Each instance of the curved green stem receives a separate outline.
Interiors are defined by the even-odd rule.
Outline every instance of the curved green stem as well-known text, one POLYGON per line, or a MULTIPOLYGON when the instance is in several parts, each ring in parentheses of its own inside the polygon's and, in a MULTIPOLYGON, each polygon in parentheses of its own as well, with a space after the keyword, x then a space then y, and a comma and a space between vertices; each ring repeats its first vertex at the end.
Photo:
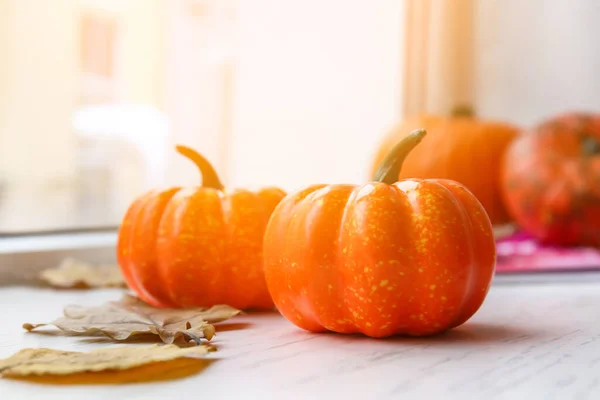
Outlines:
POLYGON ((418 129, 413 131, 398 143, 394 147, 387 155, 374 175, 373 180, 388 184, 392 184, 398 181, 400 172, 404 161, 408 155, 421 141, 426 134, 426 129, 418 129))
POLYGON ((225 189, 219 178, 215 170, 209 161, 193 149, 182 145, 177 145, 176 150, 181 154, 193 162, 198 168, 202 176, 202 187, 213 188, 219 190, 225 189))

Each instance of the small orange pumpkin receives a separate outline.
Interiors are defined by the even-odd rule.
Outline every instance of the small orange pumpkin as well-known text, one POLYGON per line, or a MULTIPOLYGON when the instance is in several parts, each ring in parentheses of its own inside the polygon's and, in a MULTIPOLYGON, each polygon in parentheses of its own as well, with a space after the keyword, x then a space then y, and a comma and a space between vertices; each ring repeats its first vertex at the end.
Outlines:
POLYGON ((370 172, 373 174, 394 145, 408 132, 421 127, 427 130, 429 138, 407 156, 398 179, 414 178, 429 179, 429 178, 454 180, 464 185, 475 195, 485 208, 493 224, 503 224, 511 221, 502 200, 500 179, 502 158, 507 147, 518 134, 517 128, 509 124, 482 120, 471 117, 468 110, 464 112, 457 111, 450 117, 424 115, 406 119, 393 128, 384 138, 377 149, 370 172))
POLYGON ((182 188, 178 187, 151 191, 134 201, 126 213, 119 231, 117 254, 119 264, 128 286, 144 301, 158 307, 211 306, 217 304, 226 304, 241 309, 272 309, 273 304, 266 286, 263 273, 262 240, 265 227, 274 208, 286 194, 278 188, 265 188, 255 192, 242 189, 226 191, 210 163, 202 156, 193 150, 183 146, 177 146, 178 152, 193 161, 201 171, 204 185, 198 187, 182 188))
POLYGON ((454 181, 409 179, 396 182, 404 158, 423 138, 425 131, 418 130, 402 140, 390 153, 374 177, 374 181, 363 185, 314 185, 289 195, 280 202, 269 221, 264 240, 265 277, 275 304, 284 317, 305 330, 317 332, 361 333, 375 337, 403 334, 419 336, 432 334, 461 325, 477 311, 486 297, 494 272, 496 251, 491 223, 479 201, 462 185, 454 181))

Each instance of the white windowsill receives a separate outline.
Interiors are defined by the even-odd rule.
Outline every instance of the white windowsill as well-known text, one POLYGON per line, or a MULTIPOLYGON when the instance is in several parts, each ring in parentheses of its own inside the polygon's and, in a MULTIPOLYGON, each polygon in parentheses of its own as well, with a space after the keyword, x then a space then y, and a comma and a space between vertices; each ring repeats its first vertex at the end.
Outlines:
POLYGON ((46 251, 68 251, 76 249, 93 248, 108 246, 114 246, 116 243, 117 232, 92 232, 90 233, 76 233, 45 235, 37 235, 6 238, 0 240, 0 254, 9 254, 46 251))
POLYGON ((117 231, 112 232, 95 232, 67 233, 47 235, 36 235, 4 238, 0 239, 0 285, 30 282, 35 279, 39 271, 46 268, 56 266, 66 258, 74 258, 93 263, 112 263, 116 262, 115 248, 117 239, 117 231))
MULTIPOLYGON (((42 269, 55 266, 66 258, 74 258, 95 264, 116 263, 116 249, 117 235, 116 231, 95 232, 67 233, 0 238, 0 285, 31 282, 42 269)), ((502 285, 555 283, 600 282, 600 271, 578 271, 576 272, 547 272, 508 274, 497 274, 493 281, 493 285, 502 285)))

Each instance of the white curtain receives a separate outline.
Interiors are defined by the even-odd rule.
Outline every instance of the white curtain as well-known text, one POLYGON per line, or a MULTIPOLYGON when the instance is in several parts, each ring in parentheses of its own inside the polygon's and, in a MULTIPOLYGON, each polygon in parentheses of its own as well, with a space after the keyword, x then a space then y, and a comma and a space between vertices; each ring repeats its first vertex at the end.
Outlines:
MULTIPOLYGON (((201 59, 204 49, 221 31, 212 31, 202 18, 181 17, 172 24, 172 46, 170 56, 170 113, 173 135, 202 151, 214 162, 226 184, 236 186, 278 185, 290 190, 314 182, 358 182, 368 178, 369 162, 382 135, 403 116, 416 113, 447 113, 456 106, 470 103, 472 99, 472 0, 382 0, 378 2, 333 0, 326 1, 256 0, 252 2, 235 1, 234 56, 226 72, 223 65, 208 68, 201 59)), ((191 182, 197 180, 197 173, 175 154, 170 164, 172 180, 191 182)), ((186 4, 183 0, 171 4, 186 4)))
POLYGON ((398 0, 358 1, 336 0, 256 0, 240 1, 238 25, 239 57, 235 66, 233 119, 227 183, 236 186, 278 185, 289 191, 316 182, 360 182, 368 178, 370 156, 381 135, 401 116, 400 97, 404 19, 404 3, 398 0))
POLYGON ((425 113, 447 114, 455 107, 464 105, 472 106, 473 96, 473 77, 474 7, 473 0, 405 0, 406 9, 404 37, 405 44, 402 59, 404 67, 402 90, 403 116, 425 113))

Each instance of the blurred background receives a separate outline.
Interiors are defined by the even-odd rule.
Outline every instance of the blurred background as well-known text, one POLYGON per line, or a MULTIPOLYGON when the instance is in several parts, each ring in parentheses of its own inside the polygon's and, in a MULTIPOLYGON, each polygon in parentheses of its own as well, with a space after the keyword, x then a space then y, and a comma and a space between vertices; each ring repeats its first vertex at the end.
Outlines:
POLYGON ((600 107, 600 3, 596 0, 426 0, 328 1, 261 0, 0 0, 0 234, 118 226, 129 202, 149 188, 171 185, 196 185, 202 180, 192 164, 175 153, 173 147, 177 142, 197 149, 213 162, 225 184, 230 187, 279 186, 289 191, 314 182, 359 183, 369 179, 369 166, 379 143, 390 127, 407 116, 420 113, 447 114, 458 105, 470 105, 479 118, 498 120, 526 128, 559 113, 574 110, 598 111, 600 107))

